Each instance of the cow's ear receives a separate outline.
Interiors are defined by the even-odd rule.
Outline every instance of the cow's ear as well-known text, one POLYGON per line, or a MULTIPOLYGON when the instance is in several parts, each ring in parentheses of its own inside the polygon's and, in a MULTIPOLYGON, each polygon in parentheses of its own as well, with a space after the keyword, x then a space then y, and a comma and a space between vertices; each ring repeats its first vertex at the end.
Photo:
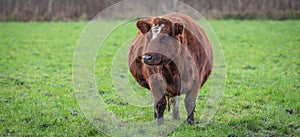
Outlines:
POLYGON ((183 24, 177 23, 174 24, 174 30, 173 28, 174 32, 173 30, 175 36, 183 33, 183 27, 184 29, 183 24))
POLYGON ((151 28, 151 24, 143 20, 139 20, 136 24, 137 28, 144 34, 148 32, 151 28))

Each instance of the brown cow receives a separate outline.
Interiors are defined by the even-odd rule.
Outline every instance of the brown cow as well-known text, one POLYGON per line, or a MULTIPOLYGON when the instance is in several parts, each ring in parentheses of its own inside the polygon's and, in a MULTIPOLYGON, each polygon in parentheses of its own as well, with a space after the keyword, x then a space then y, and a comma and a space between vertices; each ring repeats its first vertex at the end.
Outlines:
POLYGON ((130 68, 130 71, 137 82, 143 87, 151 90, 154 103, 154 117, 157 118, 157 124, 159 125, 164 122, 163 115, 165 108, 171 103, 173 104, 172 111, 173 119, 180 119, 178 108, 179 104, 179 96, 182 94, 186 94, 185 100, 184 100, 187 113, 187 121, 190 125, 194 123, 194 112, 198 91, 207 80, 211 72, 213 63, 212 48, 208 39, 202 28, 195 23, 192 18, 180 13, 172 13, 160 17, 141 19, 137 21, 136 25, 139 31, 130 48, 128 64, 130 68))

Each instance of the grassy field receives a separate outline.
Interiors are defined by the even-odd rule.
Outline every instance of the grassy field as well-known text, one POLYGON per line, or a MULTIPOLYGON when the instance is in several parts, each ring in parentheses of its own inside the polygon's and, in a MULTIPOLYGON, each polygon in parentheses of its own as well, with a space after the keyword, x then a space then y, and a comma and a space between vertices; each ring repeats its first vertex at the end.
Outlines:
MULTIPOLYGON (((178 129, 172 132, 169 136, 270 136, 300 136, 300 57, 300 21, 247 21, 226 20, 222 21, 209 21, 215 30, 223 47, 226 61, 227 77, 225 92, 218 111, 209 125, 201 128, 195 125, 182 124, 178 129)), ((38 22, 22 23, 9 22, 0 24, 0 136, 105 136, 100 129, 96 128, 89 122, 80 108, 75 96, 72 81, 72 64, 74 51, 78 40, 88 22, 56 22, 42 23, 38 22)), ((95 71, 99 94, 103 96, 105 102, 109 105, 109 109, 124 119, 136 121, 152 120, 152 107, 144 108, 143 116, 129 114, 140 110, 127 104, 124 100, 120 100, 116 95, 110 77, 112 60, 122 41, 127 39, 126 35, 136 34, 135 25, 129 24, 127 29, 132 31, 120 30, 112 34, 110 39, 106 40, 105 44, 112 46, 101 49, 98 54, 95 71)), ((201 108, 208 92, 205 86, 199 95, 198 105, 196 109, 196 120, 200 117, 201 108)))

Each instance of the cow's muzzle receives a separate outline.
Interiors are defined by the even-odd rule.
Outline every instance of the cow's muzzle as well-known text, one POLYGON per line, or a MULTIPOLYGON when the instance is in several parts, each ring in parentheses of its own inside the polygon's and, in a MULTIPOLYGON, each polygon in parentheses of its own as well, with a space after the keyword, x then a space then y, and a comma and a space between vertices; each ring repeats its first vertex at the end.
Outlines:
POLYGON ((153 57, 150 55, 143 55, 142 57, 145 64, 150 64, 152 61, 153 57))
POLYGON ((144 63, 148 65, 160 65, 161 63, 161 55, 157 53, 147 53, 142 56, 143 60, 144 63))
POLYGON ((147 53, 142 56, 143 62, 144 64, 151 65, 161 65, 166 64, 169 60, 168 58, 158 53, 147 53))

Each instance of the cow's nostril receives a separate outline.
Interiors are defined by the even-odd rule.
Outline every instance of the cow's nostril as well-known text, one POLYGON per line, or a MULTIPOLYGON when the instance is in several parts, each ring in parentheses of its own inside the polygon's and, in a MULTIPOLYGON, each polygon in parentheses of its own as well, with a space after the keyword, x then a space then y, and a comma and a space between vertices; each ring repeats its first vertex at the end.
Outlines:
POLYGON ((152 56, 148 55, 143 55, 142 57, 145 63, 148 63, 152 61, 152 56))

